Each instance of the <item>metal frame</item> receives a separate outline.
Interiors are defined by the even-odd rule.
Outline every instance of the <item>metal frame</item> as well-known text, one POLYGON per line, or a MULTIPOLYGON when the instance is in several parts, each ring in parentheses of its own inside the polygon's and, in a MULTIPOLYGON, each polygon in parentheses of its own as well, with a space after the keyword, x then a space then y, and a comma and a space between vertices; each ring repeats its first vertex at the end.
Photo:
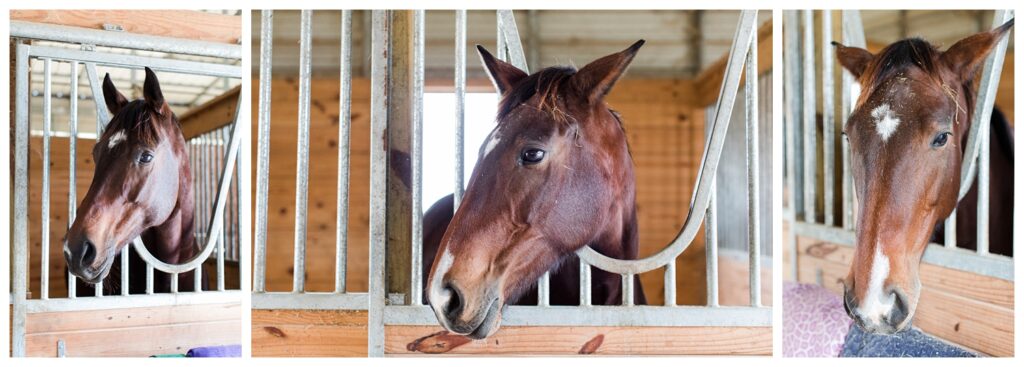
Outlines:
MULTIPOLYGON (((835 147, 831 133, 835 121, 828 117, 839 102, 840 121, 845 121, 852 109, 861 88, 845 69, 841 77, 842 92, 838 98, 832 94, 832 75, 833 53, 824 52, 820 61, 824 72, 822 106, 825 119, 823 146, 825 154, 824 171, 825 177, 824 196, 825 220, 822 224, 815 218, 816 197, 814 193, 817 170, 814 160, 816 148, 815 115, 816 110, 813 77, 817 65, 814 60, 815 44, 813 40, 813 11, 804 10, 804 28, 787 28, 785 47, 789 56, 785 58, 786 75, 786 176, 790 194, 787 219, 791 224, 790 250, 796 255, 796 236, 803 236, 848 246, 855 246, 854 192, 851 179, 849 144, 844 140, 840 148, 842 156, 841 176, 842 181, 841 222, 837 223, 831 218, 835 169, 832 164, 835 147), (801 71, 804 90, 797 88, 801 71), (804 111, 802 118, 798 118, 794 111, 804 111), (804 42, 798 45, 801 34, 804 42), (801 197, 804 205, 798 204, 801 197), (795 56, 802 53, 802 59, 795 56)), ((933 243, 928 246, 923 258, 923 262, 1011 281, 1014 273, 1013 258, 989 253, 988 232, 989 129, 985 128, 991 116, 1008 40, 1004 38, 987 58, 981 76, 981 82, 961 173, 960 199, 970 189, 976 174, 979 184, 978 228, 977 251, 956 248, 955 218, 957 214, 955 210, 946 220, 945 246, 933 243)), ((842 10, 841 30, 844 42, 849 46, 865 47, 865 38, 859 10, 842 10)), ((819 45, 827 50, 832 47, 829 43, 832 30, 830 12, 825 10, 822 14, 822 34, 826 35, 819 45)), ((996 10, 993 22, 993 29, 1013 18, 1013 10, 996 10)), ((796 11, 785 11, 787 25, 796 17, 796 11)), ((794 273, 799 265, 794 261, 794 273)))
MULTIPOLYGON (((13 294, 12 356, 24 356, 26 351, 25 336, 26 316, 31 313, 143 307, 147 306, 220 303, 241 300, 241 291, 225 291, 223 276, 224 214, 242 135, 234 131, 237 121, 232 122, 228 146, 216 154, 210 149, 206 160, 214 159, 225 169, 219 173, 219 183, 206 187, 216 192, 212 213, 205 213, 202 227, 206 227, 200 254, 181 264, 167 264, 154 257, 138 237, 121 251, 122 284, 129 284, 128 255, 131 247, 147 264, 147 294, 129 295, 127 286, 116 296, 102 295, 102 284, 96 285, 95 298, 78 298, 74 285, 75 277, 70 276, 68 299, 51 299, 48 294, 49 284, 49 140, 51 133, 51 63, 66 62, 71 65, 71 94, 72 112, 70 116, 70 172, 75 173, 77 125, 78 65, 84 65, 96 105, 98 137, 110 118, 103 101, 96 65, 137 69, 149 66, 157 71, 239 78, 243 76, 241 66, 109 53, 95 50, 95 45, 237 59, 241 58, 240 46, 178 40, 169 38, 94 31, 67 32, 66 27, 15 21, 11 25, 11 37, 22 39, 37 39, 82 45, 82 49, 30 45, 18 43, 16 47, 15 74, 15 211, 13 246, 13 294), (30 59, 42 60, 44 69, 43 118, 43 179, 41 184, 42 196, 42 235, 40 299, 28 299, 28 178, 29 118, 28 111, 30 95, 28 81, 30 59), (217 291, 186 293, 177 293, 177 276, 172 276, 171 294, 153 294, 153 269, 175 275, 195 269, 197 285, 201 279, 201 266, 216 249, 217 255, 217 291)), ((74 217, 77 198, 74 181, 69 183, 69 219, 74 217)), ((236 107, 236 117, 241 104, 240 99, 236 107)), ((216 133, 225 138, 223 129, 216 133)))
MULTIPOLYGON (((297 309, 368 310, 368 356, 384 356, 385 325, 437 325, 436 318, 422 298, 421 252, 422 122, 424 35, 424 10, 410 12, 411 37, 391 37, 399 26, 392 24, 391 11, 375 10, 371 12, 371 80, 370 149, 369 292, 361 293, 347 292, 343 283, 346 264, 342 254, 347 245, 343 242, 347 229, 348 152, 351 87, 350 11, 342 10, 340 120, 339 141, 339 218, 336 230, 339 237, 335 292, 305 292, 298 274, 292 292, 265 292, 267 196, 268 179, 273 12, 262 12, 256 215, 254 309, 297 309), (385 141, 393 103, 400 103, 407 93, 413 97, 410 116, 412 177, 410 294, 387 294, 386 243, 390 229, 387 224, 387 149, 385 141), (407 87, 390 88, 396 69, 411 68, 407 87), (398 41, 411 49, 411 59, 392 60, 391 46, 398 41)), ((760 240, 756 224, 761 220, 757 204, 752 205, 749 217, 754 224, 750 237, 751 306, 721 307, 714 301, 699 307, 675 305, 675 260, 688 246, 703 223, 715 189, 713 184, 744 67, 747 74, 757 74, 756 11, 743 11, 729 56, 724 80, 715 109, 713 125, 704 155, 690 214, 678 237, 657 254, 640 260, 621 260, 606 257, 586 247, 578 252, 581 262, 581 306, 551 306, 547 273, 539 281, 539 306, 509 306, 503 315, 504 325, 676 326, 766 327, 771 325, 771 309, 760 304, 760 240), (624 287, 624 306, 593 306, 590 291, 592 266, 622 275, 624 287), (633 305, 633 278, 641 273, 665 267, 666 305, 633 305)), ((456 97, 456 142, 454 189, 457 206, 464 188, 463 161, 466 11, 456 11, 455 83, 456 97)), ((527 64, 512 10, 497 10, 497 55, 525 71, 527 64)), ((308 114, 301 113, 310 100, 303 86, 308 86, 310 11, 302 11, 300 54, 300 140, 308 133, 308 114)), ((757 152, 757 77, 746 79, 748 149, 757 152)), ((756 154, 747 163, 749 186, 756 199, 760 168, 756 154)), ((298 179, 301 184, 306 179, 308 159, 300 150, 298 179)), ((297 198, 297 223, 304 222, 306 214, 301 198, 297 198)), ((296 275, 305 259, 296 240, 296 275)), ((712 272, 708 280, 717 288, 717 272, 712 272)), ((305 238, 303 227, 297 225, 296 238, 305 238)), ((712 254, 718 245, 712 240, 709 244, 712 254)), ((713 216, 708 217, 710 228, 714 228, 713 216)))

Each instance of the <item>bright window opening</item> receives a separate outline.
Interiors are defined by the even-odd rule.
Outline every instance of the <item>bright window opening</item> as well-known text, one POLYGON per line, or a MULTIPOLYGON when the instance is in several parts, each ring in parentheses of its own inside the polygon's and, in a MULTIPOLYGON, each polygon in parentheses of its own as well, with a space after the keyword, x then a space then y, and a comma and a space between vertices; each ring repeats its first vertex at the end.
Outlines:
MULTIPOLYGON (((455 150, 455 93, 425 93, 424 98, 423 145, 423 184, 422 191, 424 212, 437 201, 454 192, 455 150)), ((498 96, 493 93, 467 93, 465 100, 465 119, 464 142, 465 151, 464 172, 464 184, 468 184, 473 169, 477 161, 480 146, 495 126, 495 119, 497 111, 498 96)))

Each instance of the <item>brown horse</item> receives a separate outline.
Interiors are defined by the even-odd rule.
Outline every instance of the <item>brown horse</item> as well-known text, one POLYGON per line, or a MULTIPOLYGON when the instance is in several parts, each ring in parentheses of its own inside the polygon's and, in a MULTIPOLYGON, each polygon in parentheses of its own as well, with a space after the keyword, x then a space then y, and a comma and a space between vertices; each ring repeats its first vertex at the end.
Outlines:
MULTIPOLYGON (((974 78, 980 64, 1013 25, 1012 20, 996 29, 967 37, 943 52, 921 39, 902 40, 888 46, 876 55, 864 49, 836 45, 839 62, 856 77, 863 89, 844 128, 851 150, 851 165, 860 214, 856 226, 856 250, 849 274, 844 281, 846 311, 865 331, 889 334, 908 328, 917 307, 921 286, 918 272, 921 259, 935 228, 958 204, 961 166, 976 99, 974 78)), ((1004 121, 994 113, 992 132, 991 234, 992 252, 1009 255, 1012 244, 1012 180, 1012 146, 1004 121)), ((975 199, 960 201, 958 222, 963 223, 977 211, 975 199)), ((972 246, 976 231, 973 225, 958 225, 958 242, 972 246)))
MULTIPOLYGON (((104 79, 103 90, 106 105, 113 117, 91 152, 96 165, 92 182, 76 213, 76 218, 65 237, 64 255, 70 272, 86 283, 95 284, 114 274, 104 285, 104 294, 117 294, 121 293, 120 275, 120 251, 140 235, 149 251, 161 261, 172 264, 187 261, 199 252, 194 237, 192 178, 186 144, 178 122, 164 98, 156 75, 147 67, 143 91, 144 99, 130 102, 115 88, 108 74, 104 79)), ((146 264, 136 253, 131 252, 129 293, 144 293, 146 288, 146 264)), ((170 274, 154 272, 154 292, 170 292, 170 274)), ((180 275, 181 290, 189 291, 194 289, 194 272, 187 272, 180 275)))
MULTIPOLYGON (((536 287, 538 278, 551 270, 551 304, 576 305, 579 298, 579 266, 575 251, 588 245, 608 257, 634 260, 638 254, 634 168, 620 119, 603 100, 643 44, 642 40, 625 50, 599 59, 578 70, 570 67, 550 67, 530 75, 510 64, 497 59, 478 45, 481 60, 502 97, 495 127, 479 151, 479 158, 460 206, 453 216, 451 196, 434 205, 424 217, 424 262, 433 260, 426 287, 429 302, 442 326, 455 333, 482 340, 499 328, 503 306, 508 303, 530 304, 537 301, 521 297, 536 287)), ((596 304, 617 304, 621 303, 621 276, 594 269, 592 296, 596 304)), ((636 281, 635 303, 646 303, 640 284, 636 281)))

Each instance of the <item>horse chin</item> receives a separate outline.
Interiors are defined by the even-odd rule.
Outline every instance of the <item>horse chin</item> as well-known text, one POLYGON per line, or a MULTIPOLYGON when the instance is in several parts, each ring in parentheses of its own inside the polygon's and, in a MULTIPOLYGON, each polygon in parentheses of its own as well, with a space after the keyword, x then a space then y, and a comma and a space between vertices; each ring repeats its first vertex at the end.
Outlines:
POLYGON ((105 261, 101 266, 100 271, 96 272, 95 276, 91 278, 86 278, 79 274, 75 274, 76 277, 86 283, 93 285, 99 284, 101 282, 108 276, 113 264, 113 256, 108 256, 105 261))
POLYGON ((466 336, 476 340, 484 339, 492 335, 498 331, 500 327, 503 311, 502 306, 503 302, 499 299, 495 298, 487 309, 485 317, 477 328, 466 336))

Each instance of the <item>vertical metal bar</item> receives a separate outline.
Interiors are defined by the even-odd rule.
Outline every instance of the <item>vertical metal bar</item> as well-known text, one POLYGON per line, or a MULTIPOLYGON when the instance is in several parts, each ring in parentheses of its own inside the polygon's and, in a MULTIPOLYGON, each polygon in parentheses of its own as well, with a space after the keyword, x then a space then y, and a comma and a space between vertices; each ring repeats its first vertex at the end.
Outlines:
POLYGON ((253 283, 254 291, 258 293, 265 293, 267 222, 267 203, 268 199, 270 126, 271 100, 271 76, 273 25, 273 10, 262 10, 261 17, 260 52, 260 72, 259 79, 257 163, 255 236, 254 247, 254 276, 253 283))
POLYGON ((152 265, 147 262, 146 271, 146 294, 154 294, 154 269, 153 265, 152 265))
POLYGON ((507 60, 512 64, 529 75, 529 70, 514 15, 513 10, 497 10, 497 16, 499 20, 499 39, 502 41, 508 55, 507 60))
POLYGON ((990 195, 990 148, 991 122, 987 120, 977 122, 985 124, 980 127, 978 136, 979 136, 978 179, 977 178, 978 189, 977 193, 976 252, 980 255, 985 255, 989 253, 989 217, 990 195))
POLYGON ((676 273, 676 265, 675 261, 671 261, 665 265, 664 282, 664 306, 676 306, 676 288, 677 284, 676 273))
POLYGON ((538 306, 550 306, 550 272, 545 272, 538 280, 538 306))
POLYGON ((623 291, 622 298, 622 305, 627 306, 634 306, 634 273, 627 273, 621 275, 623 291))
POLYGON ((40 280, 40 299, 49 299, 49 268, 50 238, 49 233, 50 219, 50 135, 52 128, 52 95, 51 91, 52 79, 52 59, 44 58, 43 118, 42 155, 41 164, 42 172, 41 209, 41 224, 42 230, 40 248, 41 263, 40 280))
POLYGON ((96 70, 95 63, 85 62, 84 64, 95 106, 97 117, 96 125, 97 129, 97 139, 105 129, 106 124, 110 122, 110 116, 106 106, 101 83, 96 70))
MULTIPOLYGON (((70 79, 69 136, 69 168, 68 205, 68 219, 67 224, 69 230, 76 217, 77 195, 77 177, 76 173, 77 159, 78 115, 78 61, 70 61, 70 79)), ((76 278, 68 269, 68 280, 67 284, 68 298, 77 298, 76 278)))
MULTIPOLYGON (((705 226, 706 262, 707 302, 707 306, 714 307, 719 306, 718 297, 718 250, 717 227, 717 190, 713 190, 710 196, 710 199, 705 218, 705 226)), ((713 182, 712 187, 717 187, 717 182, 713 182)))
MULTIPOLYGON (((854 229, 854 203, 852 177, 852 173, 850 169, 850 147, 847 138, 841 139, 842 149, 842 212, 843 228, 854 229)), ((843 37, 843 43, 848 46, 859 47, 865 47, 864 35, 859 10, 842 10, 842 20, 841 25, 843 37)), ((842 85, 841 89, 842 97, 840 118, 845 127, 845 122, 851 113, 856 101, 859 97, 860 86, 849 71, 842 69, 842 85)))
POLYGON ((410 265, 411 274, 410 305, 422 305, 422 273, 423 261, 422 257, 423 237, 422 181, 423 161, 423 104, 425 41, 425 10, 414 10, 412 14, 413 20, 412 38, 413 46, 412 52, 413 82, 412 128, 411 155, 412 174, 411 211, 411 258, 410 265))
POLYGON ((340 72, 339 113, 339 133, 337 205, 336 240, 335 279, 335 293, 342 293, 346 291, 347 245, 349 186, 350 164, 351 94, 352 61, 351 50, 352 44, 351 29, 351 10, 342 10, 340 55, 341 59, 340 72))
POLYGON ((129 274, 130 271, 129 266, 129 251, 130 246, 125 246, 121 251, 121 255, 120 259, 121 269, 120 281, 121 295, 126 296, 129 294, 130 283, 129 274))
POLYGON ((293 291, 299 293, 304 292, 305 280, 305 262, 307 213, 309 147, 310 101, 311 66, 312 28, 312 10, 302 10, 300 23, 299 86, 298 137, 296 203, 294 258, 293 291))
POLYGON ((503 31, 503 18, 499 12, 496 12, 496 32, 496 57, 501 60, 508 60, 508 53, 506 41, 503 31))
MULTIPOLYGON (((225 247, 225 239, 224 232, 223 229, 217 244, 216 254, 217 253, 216 271, 217 291, 225 291, 225 255, 224 251, 225 247)), ((202 271, 202 264, 196 267, 196 279, 201 279, 202 271)), ((201 291, 200 280, 196 280, 197 284, 195 287, 196 291, 201 291)), ((222 215, 219 226, 224 227, 225 222, 222 215)))
POLYGON ((833 57, 827 50, 831 50, 832 32, 831 10, 820 10, 822 19, 821 23, 822 37, 821 41, 822 85, 822 101, 824 185, 823 189, 824 199, 824 220, 826 225, 831 226, 835 225, 834 212, 834 192, 835 172, 834 165, 835 145, 834 132, 835 122, 833 57))
POLYGON ((944 247, 949 248, 956 248, 957 238, 956 222, 957 212, 956 207, 955 206, 951 213, 944 222, 944 247))
POLYGON ((14 162, 13 229, 14 252, 12 261, 13 293, 11 343, 12 357, 24 357, 26 350, 25 331, 27 310, 26 306, 28 279, 28 188, 29 112, 30 99, 29 86, 29 45, 17 43, 15 47, 15 111, 14 162))
POLYGON ((101 281, 92 286, 94 287, 94 296, 97 297, 104 297, 103 288, 104 290, 104 283, 105 282, 101 281))
POLYGON ((760 237, 761 233, 760 212, 760 156, 758 102, 758 66, 757 61, 758 43, 755 38, 750 44, 745 65, 746 80, 745 85, 746 129, 748 196, 748 239, 750 302, 751 306, 757 307, 761 305, 760 258, 760 237))
MULTIPOLYGON (((979 93, 975 109, 975 120, 971 124, 978 124, 979 151, 978 162, 978 200, 977 223, 977 254, 989 254, 989 222, 990 188, 989 183, 991 174, 990 169, 990 149, 991 117, 1003 64, 1009 36, 1005 36, 998 43, 995 49, 986 60, 979 89, 979 93)), ((996 10, 991 27, 998 27, 1014 17, 1012 10, 996 10)), ((970 183, 961 183, 963 193, 963 187, 969 187, 970 183)))
POLYGON ((175 273, 170 273, 169 275, 171 283, 170 287, 171 293, 178 293, 179 289, 179 274, 175 273))
POLYGON ((816 68, 814 62, 814 23, 812 10, 803 10, 804 27, 803 32, 803 102, 803 139, 804 187, 805 221, 811 223, 816 222, 816 198, 815 189, 817 173, 816 168, 816 129, 815 74, 816 68))
POLYGON ((454 75, 455 97, 455 160, 454 203, 453 207, 456 211, 461 202, 464 191, 464 166, 465 154, 464 141, 466 69, 466 32, 467 14, 466 10, 455 10, 455 62, 454 75))
POLYGON ((384 324, 383 315, 386 293, 385 289, 386 203, 387 188, 386 178, 387 150, 385 142, 388 117, 389 92, 387 88, 388 74, 389 17, 390 13, 385 10, 372 10, 371 81, 370 178, 370 216, 369 220, 370 236, 370 263, 368 319, 368 356, 373 357, 382 357, 384 348, 384 324))
POLYGON ((787 204, 789 211, 786 218, 788 222, 787 241, 791 257, 790 276, 795 280, 798 274, 796 237, 794 228, 796 223, 797 214, 800 210, 798 203, 800 192, 797 187, 800 182, 797 171, 799 166, 796 145, 800 136, 795 132, 798 127, 799 95, 801 91, 799 87, 799 28, 799 18, 796 10, 785 10, 784 15, 784 84, 784 96, 785 100, 784 113, 785 145, 786 160, 785 164, 786 174, 786 186, 789 190, 787 197, 787 204))
POLYGON ((592 306, 592 270, 590 265, 580 259, 580 306, 592 306))

